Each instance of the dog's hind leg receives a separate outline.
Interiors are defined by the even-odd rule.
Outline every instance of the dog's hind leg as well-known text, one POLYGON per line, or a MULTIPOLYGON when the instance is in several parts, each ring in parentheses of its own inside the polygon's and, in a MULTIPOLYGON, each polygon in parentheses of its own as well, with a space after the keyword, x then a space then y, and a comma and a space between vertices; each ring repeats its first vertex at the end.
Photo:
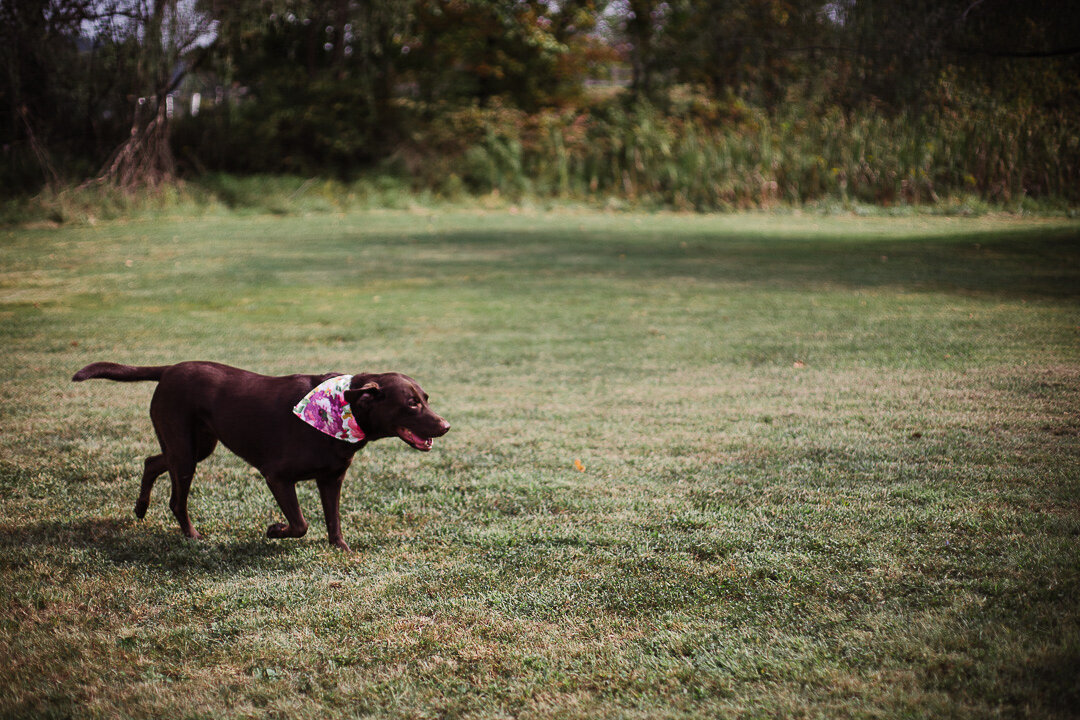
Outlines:
MULTIPOLYGON (((147 457, 144 464, 144 473, 141 481, 140 492, 135 504, 134 513, 138 519, 144 518, 150 503, 152 489, 157 478, 168 470, 168 461, 166 457, 165 445, 159 437, 159 441, 164 451, 160 454, 147 457)), ((195 432, 195 463, 200 462, 211 454, 216 447, 217 439, 207 429, 195 432)))
POLYGON ((217 439, 207 428, 195 428, 192 434, 190 447, 194 452, 190 456, 183 450, 178 453, 173 453, 171 444, 168 456, 169 471, 172 482, 172 493, 170 499, 170 507, 180 526, 183 534, 194 539, 201 539, 201 535, 195 530, 188 515, 187 502, 191 483, 193 479, 196 464, 211 454, 216 447, 217 439))
POLYGON ((170 498, 170 508, 179 524, 182 532, 185 536, 195 539, 201 539, 201 535, 194 529, 188 514, 187 504, 188 496, 195 469, 195 463, 190 457, 184 458, 169 457, 169 472, 172 483, 172 490, 170 498))
POLYGON ((134 512, 137 518, 142 519, 145 515, 150 502, 151 492, 156 479, 168 469, 164 453, 146 458, 139 496, 135 504, 134 512))

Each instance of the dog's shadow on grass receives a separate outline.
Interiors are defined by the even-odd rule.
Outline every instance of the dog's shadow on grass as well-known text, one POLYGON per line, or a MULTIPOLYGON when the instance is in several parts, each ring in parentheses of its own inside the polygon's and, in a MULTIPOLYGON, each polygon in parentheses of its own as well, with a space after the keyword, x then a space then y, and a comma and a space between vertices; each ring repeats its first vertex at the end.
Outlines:
POLYGON ((183 537, 177 531, 127 518, 84 518, 68 520, 46 520, 18 526, 0 527, 0 554, 10 557, 21 553, 35 557, 45 555, 55 558, 66 557, 68 562, 78 564, 101 562, 118 566, 133 566, 173 573, 203 575, 225 575, 253 568, 287 570, 299 567, 311 558, 296 551, 308 541, 271 541, 260 536, 239 538, 234 536, 207 537, 199 541, 183 537))

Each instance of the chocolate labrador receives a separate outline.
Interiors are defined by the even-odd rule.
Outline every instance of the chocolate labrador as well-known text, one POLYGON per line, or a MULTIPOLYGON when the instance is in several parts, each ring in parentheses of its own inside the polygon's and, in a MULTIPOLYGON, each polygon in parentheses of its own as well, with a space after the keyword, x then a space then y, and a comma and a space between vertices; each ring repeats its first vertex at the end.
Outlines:
POLYGON ((212 362, 184 362, 170 366, 140 367, 98 361, 83 368, 71 378, 76 382, 98 377, 118 381, 158 381, 150 406, 150 415, 162 452, 147 458, 135 510, 136 517, 145 517, 155 479, 167 471, 173 484, 169 505, 185 536, 199 539, 188 515, 187 500, 196 465, 211 454, 219 441, 262 474, 288 522, 269 525, 267 537, 303 537, 308 527, 297 500, 295 483, 313 478, 318 486, 330 544, 346 550, 350 549, 341 534, 339 506, 341 484, 355 454, 370 441, 396 436, 420 451, 430 450, 433 440, 449 431, 450 425, 428 407, 428 396, 414 380, 400 373, 267 376, 212 362))

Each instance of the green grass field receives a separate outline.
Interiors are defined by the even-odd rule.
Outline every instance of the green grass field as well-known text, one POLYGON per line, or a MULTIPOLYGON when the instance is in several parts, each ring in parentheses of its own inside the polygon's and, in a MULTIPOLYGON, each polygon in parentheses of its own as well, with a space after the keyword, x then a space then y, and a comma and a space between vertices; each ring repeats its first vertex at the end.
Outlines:
POLYGON ((0 231, 0 713, 4 717, 349 718, 1077 717, 1080 684, 1080 222, 1005 219, 861 218, 402 211, 298 216, 226 216, 0 231), (329 549, 314 485, 300 486, 311 531, 301 540, 269 541, 262 535, 278 510, 260 477, 223 449, 199 467, 190 506, 201 543, 182 538, 168 509, 168 480, 160 480, 145 521, 132 514, 143 457, 156 451, 147 411, 152 384, 68 383, 73 371, 95 359, 156 365, 185 359, 212 359, 267 373, 398 370, 418 378, 454 429, 424 455, 393 439, 370 445, 354 464, 342 497, 343 526, 354 555, 329 549))

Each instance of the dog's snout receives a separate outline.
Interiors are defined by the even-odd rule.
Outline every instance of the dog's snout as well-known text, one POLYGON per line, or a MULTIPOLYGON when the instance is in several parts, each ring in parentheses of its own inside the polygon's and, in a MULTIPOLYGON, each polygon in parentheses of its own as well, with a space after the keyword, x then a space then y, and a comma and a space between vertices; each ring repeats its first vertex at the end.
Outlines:
POLYGON ((449 431, 451 427, 449 423, 443 418, 438 418, 438 429, 439 435, 442 435, 449 431))

